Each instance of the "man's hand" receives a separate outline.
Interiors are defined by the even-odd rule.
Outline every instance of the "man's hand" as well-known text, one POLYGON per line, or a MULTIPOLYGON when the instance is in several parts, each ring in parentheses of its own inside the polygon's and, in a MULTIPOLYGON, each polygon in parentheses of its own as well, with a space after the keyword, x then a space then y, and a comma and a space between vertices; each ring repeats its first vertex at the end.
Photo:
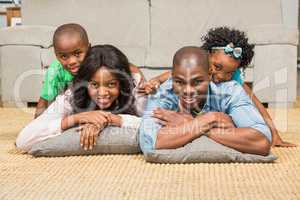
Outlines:
POLYGON ((158 108, 153 111, 153 117, 157 118, 159 121, 159 123, 165 126, 176 126, 186 122, 194 119, 192 115, 184 113, 180 113, 173 111, 160 108, 158 108))
POLYGON ((208 113, 209 117, 211 117, 213 121, 212 128, 224 128, 222 129, 231 128, 235 128, 235 126, 230 116, 222 112, 210 112, 208 113))

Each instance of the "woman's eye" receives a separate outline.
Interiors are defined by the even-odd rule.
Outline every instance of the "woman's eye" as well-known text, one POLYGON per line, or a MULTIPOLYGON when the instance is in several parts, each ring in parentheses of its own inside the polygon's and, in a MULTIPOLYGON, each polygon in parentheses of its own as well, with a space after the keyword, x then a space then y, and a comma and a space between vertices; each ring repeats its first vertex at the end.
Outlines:
POLYGON ((90 82, 90 86, 96 89, 99 87, 99 84, 98 84, 94 82, 90 82))

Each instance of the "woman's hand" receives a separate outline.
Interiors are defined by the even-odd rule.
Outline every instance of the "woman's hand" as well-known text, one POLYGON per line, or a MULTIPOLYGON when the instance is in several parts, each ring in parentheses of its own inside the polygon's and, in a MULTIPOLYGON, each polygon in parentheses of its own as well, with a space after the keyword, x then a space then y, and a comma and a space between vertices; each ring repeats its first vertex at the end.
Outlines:
POLYGON ((91 111, 87 112, 84 112, 76 114, 76 120, 77 124, 93 124, 98 127, 101 128, 102 128, 108 125, 111 120, 110 117, 110 113, 102 111, 91 111))
POLYGON ((103 128, 99 127, 100 126, 96 126, 93 124, 88 123, 81 125, 79 129, 80 135, 80 143, 81 147, 85 150, 92 150, 94 146, 95 146, 97 142, 97 138, 99 134, 103 128))
POLYGON ((176 126, 178 125, 194 119, 192 115, 184 113, 180 113, 173 111, 160 108, 158 108, 153 111, 153 117, 157 118, 159 121, 159 123, 165 126, 176 126))

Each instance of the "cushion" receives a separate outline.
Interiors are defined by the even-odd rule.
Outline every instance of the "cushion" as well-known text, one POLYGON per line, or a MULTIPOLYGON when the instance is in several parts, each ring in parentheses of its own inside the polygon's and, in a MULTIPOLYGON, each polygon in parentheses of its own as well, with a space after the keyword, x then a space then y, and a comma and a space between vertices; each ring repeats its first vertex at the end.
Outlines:
POLYGON ((278 158, 270 153, 268 156, 264 156, 251 154, 242 153, 218 143, 211 139, 205 136, 201 136, 201 137, 194 140, 190 143, 180 148, 174 149, 153 150, 145 153, 145 157, 146 161, 154 163, 228 163, 232 162, 249 163, 263 163, 272 162, 278 158))
POLYGON ((127 128, 114 127, 112 126, 104 129, 100 134, 97 139, 97 143, 92 150, 84 150, 80 145, 80 134, 76 130, 76 128, 72 128, 67 130, 61 134, 55 137, 46 140, 41 142, 34 145, 28 153, 36 157, 43 156, 52 157, 65 156, 82 155, 105 154, 135 154, 141 152, 138 143, 138 129, 125 127, 127 128))

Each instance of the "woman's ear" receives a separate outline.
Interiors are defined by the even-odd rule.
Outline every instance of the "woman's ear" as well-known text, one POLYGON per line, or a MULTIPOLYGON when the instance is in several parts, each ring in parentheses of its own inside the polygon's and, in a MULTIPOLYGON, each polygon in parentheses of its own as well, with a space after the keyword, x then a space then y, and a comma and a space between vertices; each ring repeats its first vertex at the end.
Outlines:
POLYGON ((212 79, 213 71, 215 71, 211 68, 213 67, 209 67, 208 74, 209 81, 213 80, 212 79))

